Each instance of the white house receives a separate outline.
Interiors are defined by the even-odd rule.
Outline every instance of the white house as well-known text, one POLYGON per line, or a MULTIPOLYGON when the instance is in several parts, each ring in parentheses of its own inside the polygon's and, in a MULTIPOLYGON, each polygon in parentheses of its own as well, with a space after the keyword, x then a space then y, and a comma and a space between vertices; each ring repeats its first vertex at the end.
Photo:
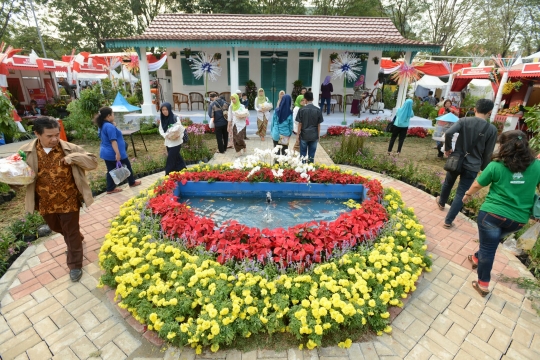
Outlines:
MULTIPOLYGON (((205 93, 204 79, 194 79, 188 60, 182 55, 185 48, 195 52, 221 53, 222 76, 215 82, 208 81, 208 90, 219 92, 233 92, 238 89, 244 91, 246 80, 253 80, 257 87, 264 88, 267 95, 274 104, 280 89, 291 93, 294 81, 301 78, 303 86, 312 88, 317 102, 320 86, 325 76, 330 74, 330 54, 334 52, 352 52, 365 57, 361 73, 365 75, 367 88, 372 88, 377 79, 380 66, 373 61, 373 57, 382 58, 382 50, 399 51, 405 53, 405 57, 409 62, 418 51, 440 52, 440 46, 403 38, 390 20, 386 18, 285 15, 185 14, 161 14, 156 17, 142 35, 125 38, 106 40, 106 47, 124 49, 133 47, 140 54, 150 47, 165 47, 169 56, 173 52, 178 53, 176 58, 168 57, 168 67, 172 73, 172 92, 187 94, 191 92, 205 93)), ((148 78, 147 61, 144 56, 139 62, 144 96, 143 114, 153 112, 148 78)), ((343 94, 343 81, 333 81, 335 94, 343 94)), ((346 86, 352 88, 353 81, 346 86)))

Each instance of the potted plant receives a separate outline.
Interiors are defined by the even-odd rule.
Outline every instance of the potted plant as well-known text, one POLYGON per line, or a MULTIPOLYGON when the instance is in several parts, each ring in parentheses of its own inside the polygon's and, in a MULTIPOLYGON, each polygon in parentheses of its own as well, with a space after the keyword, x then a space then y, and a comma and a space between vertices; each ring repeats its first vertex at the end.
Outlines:
POLYGON ((363 62, 367 60, 368 59, 368 55, 366 54, 361 54, 359 57, 361 62, 363 62))
POLYGON ((5 138, 11 138, 15 135, 17 131, 17 127, 13 119, 13 113, 15 109, 13 105, 9 99, 10 93, 6 91, 6 94, 0 94, 0 133, 3 133, 5 138))
POLYGON ((187 59, 191 59, 191 56, 192 52, 190 48, 184 48, 184 50, 183 48, 184 54, 186 58, 187 59))
POLYGON ((154 55, 157 60, 159 60, 160 59, 162 54, 160 53, 155 53, 154 55))
POLYGON ((376 56, 372 58, 373 61, 375 65, 379 64, 379 57, 376 56))
POLYGON ((173 59, 176 59, 178 54, 176 53, 178 52, 174 51, 169 54, 173 59))
POLYGON ((222 56, 221 53, 218 52, 214 54, 213 57, 215 60, 220 60, 222 56))
POLYGON ((332 53, 331 53, 329 57, 330 57, 330 61, 332 62, 338 58, 338 53, 334 52, 332 53))

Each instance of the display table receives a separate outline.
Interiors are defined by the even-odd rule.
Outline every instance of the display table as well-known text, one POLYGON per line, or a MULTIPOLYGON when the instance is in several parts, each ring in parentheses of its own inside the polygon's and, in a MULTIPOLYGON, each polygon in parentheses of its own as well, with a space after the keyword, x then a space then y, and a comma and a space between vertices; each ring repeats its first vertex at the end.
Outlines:
POLYGON ((146 151, 148 152, 144 139, 144 138, 140 130, 121 130, 122 135, 124 136, 129 135, 130 139, 131 139, 132 147, 134 152, 134 156, 137 157, 136 150, 134 144, 133 135, 138 133, 139 134, 144 145, 146 151))

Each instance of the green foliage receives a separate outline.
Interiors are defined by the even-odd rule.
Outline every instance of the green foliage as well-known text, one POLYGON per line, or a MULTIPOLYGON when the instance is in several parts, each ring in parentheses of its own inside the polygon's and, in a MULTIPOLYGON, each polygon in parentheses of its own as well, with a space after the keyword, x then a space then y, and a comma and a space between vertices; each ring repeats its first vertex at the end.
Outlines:
POLYGON ((32 235, 38 237, 38 227, 45 224, 45 222, 41 215, 37 212, 32 213, 27 213, 24 218, 16 220, 8 227, 9 231, 19 240, 23 240, 24 236, 32 235))
POLYGON ((27 244, 24 241, 18 240, 16 236, 8 229, 0 230, 0 277, 6 271, 9 264, 8 262, 10 257, 22 249, 26 247, 27 244))
POLYGON ((537 104, 532 107, 526 107, 527 111, 524 116, 525 123, 526 123, 529 131, 533 133, 533 136, 529 142, 530 147, 536 151, 536 152, 540 152, 540 105, 537 104))
POLYGON ((393 91, 391 87, 387 86, 385 86, 383 92, 383 101, 385 105, 385 108, 388 109, 392 110, 396 105, 397 99, 397 90, 393 91))
POLYGON ((140 104, 139 98, 135 95, 134 95, 127 97, 127 99, 128 103, 135 106, 139 106, 140 104))
POLYGON ((245 92, 249 101, 249 110, 254 110, 254 102, 257 96, 257 90, 258 90, 254 81, 250 80, 247 81, 245 85, 245 92))
MULTIPOLYGON (((126 97, 128 94, 126 90, 124 85, 125 81, 121 79, 114 80, 114 84, 110 79, 103 79, 102 81, 103 95, 109 105, 113 102, 116 97, 118 92, 120 92, 122 96, 126 97)), ((128 101, 129 103, 129 98, 128 101)))
POLYGON ((102 106, 105 99, 98 86, 96 86, 92 89, 87 89, 80 92, 80 99, 69 102, 67 109, 70 113, 69 117, 64 122, 65 129, 74 139, 98 140, 97 132, 97 128, 93 122, 94 117, 102 106))
POLYGON ((341 16, 365 16, 378 17, 382 16, 380 5, 381 5, 380 0, 315 0, 311 3, 314 5, 313 14, 318 15, 341 16))
POLYGON ((0 94, 0 133, 3 133, 5 137, 13 137, 17 131, 17 127, 14 121, 13 116, 13 112, 15 109, 13 105, 7 96, 10 96, 9 91, 6 95, 0 94))
POLYGON ((424 102, 420 100, 416 99, 414 99, 413 107, 413 111, 415 115, 426 119, 433 119, 438 116, 437 115, 438 112, 436 107, 431 105, 427 102, 424 102))
POLYGON ((303 86, 302 80, 297 80, 293 82, 293 90, 291 95, 293 102, 295 101, 297 96, 300 95, 301 90, 303 86))

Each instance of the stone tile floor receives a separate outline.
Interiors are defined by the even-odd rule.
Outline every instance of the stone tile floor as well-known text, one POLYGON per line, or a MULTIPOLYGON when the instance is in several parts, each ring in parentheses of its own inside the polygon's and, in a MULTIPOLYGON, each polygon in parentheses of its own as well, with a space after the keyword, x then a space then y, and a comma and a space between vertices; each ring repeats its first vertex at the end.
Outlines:
MULTIPOLYGON (((94 205, 81 213, 81 226, 84 237, 84 274, 80 283, 72 283, 68 278, 64 252, 66 247, 61 236, 57 234, 29 247, 0 280, 0 354, 4 360, 18 359, 105 359, 117 360, 124 359, 151 360, 155 359, 292 360, 427 359, 540 359, 540 319, 521 290, 495 280, 498 273, 513 277, 530 275, 519 261, 501 248, 497 255, 493 273, 492 293, 485 298, 480 297, 469 284, 476 276, 465 257, 476 248, 477 229, 475 224, 460 215, 452 232, 441 227, 445 213, 437 209, 432 196, 394 179, 352 167, 342 167, 379 179, 385 187, 390 186, 400 190, 407 205, 414 207, 419 220, 424 225, 428 241, 428 248, 434 259, 433 271, 424 275, 417 288, 400 313, 394 312, 393 330, 391 334, 373 338, 370 342, 354 343, 348 350, 332 347, 309 351, 293 349, 281 352, 261 350, 242 353, 238 351, 222 351, 197 355, 189 348, 168 348, 152 331, 148 331, 125 311, 114 305, 114 290, 95 288, 101 272, 96 261, 100 246, 112 218, 117 214, 120 205, 138 192, 140 188, 127 188, 120 194, 99 196, 94 205)), ((264 143, 254 139, 248 141, 248 154, 256 147, 272 147, 269 139, 264 143)), ((224 155, 215 155, 212 163, 233 161, 234 151, 229 151, 224 155)), ((333 163, 320 146, 316 156, 317 162, 333 163)), ((143 187, 148 187, 163 174, 156 174, 143 179, 143 187)))

